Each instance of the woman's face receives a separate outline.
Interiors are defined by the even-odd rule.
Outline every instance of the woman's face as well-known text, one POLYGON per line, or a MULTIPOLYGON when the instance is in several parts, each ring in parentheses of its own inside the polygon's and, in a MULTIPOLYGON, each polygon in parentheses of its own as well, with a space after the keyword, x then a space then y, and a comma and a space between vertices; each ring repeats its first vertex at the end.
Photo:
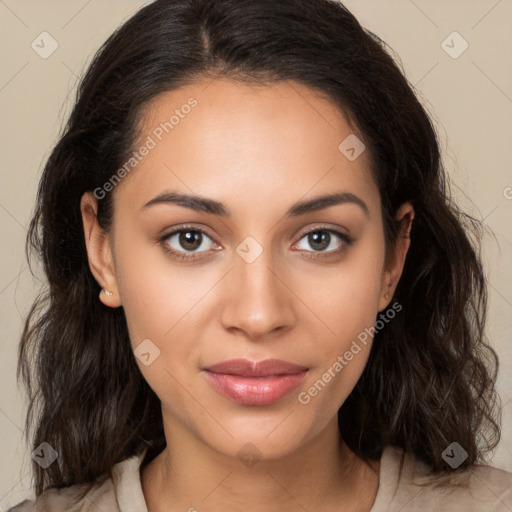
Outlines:
POLYGON ((166 431, 191 436, 219 453, 235 456, 250 442, 264 457, 273 458, 290 453, 336 424, 336 413, 357 382, 366 363, 372 340, 369 329, 374 326, 379 311, 388 305, 401 270, 407 247, 404 241, 398 258, 386 260, 379 192, 369 173, 369 155, 337 108, 297 82, 285 82, 265 88, 220 80, 195 84, 158 96, 148 106, 135 159, 125 165, 126 174, 114 188, 114 227, 106 239, 101 238, 85 207, 89 193, 82 203, 91 269, 100 284, 114 293, 101 298, 108 307, 123 306, 132 345, 143 376, 161 400, 166 431), (276 358, 299 367, 273 366, 262 368, 260 376, 247 377, 251 363, 276 358), (211 372, 205 369, 234 358, 248 360, 249 364, 211 372), (339 194, 338 201, 314 201, 329 194, 339 194), (197 198, 171 202, 172 194, 197 198))

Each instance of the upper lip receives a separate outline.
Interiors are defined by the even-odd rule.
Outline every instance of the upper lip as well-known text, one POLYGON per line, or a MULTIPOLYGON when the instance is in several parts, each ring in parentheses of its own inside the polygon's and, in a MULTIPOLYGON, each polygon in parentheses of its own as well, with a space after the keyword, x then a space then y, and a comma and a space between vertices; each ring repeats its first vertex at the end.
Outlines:
POLYGON ((205 368, 205 370, 215 373, 234 375, 245 377, 261 377, 283 375, 301 373, 309 369, 306 367, 302 366, 278 359, 268 359, 256 362, 245 359, 233 359, 216 364, 205 368))

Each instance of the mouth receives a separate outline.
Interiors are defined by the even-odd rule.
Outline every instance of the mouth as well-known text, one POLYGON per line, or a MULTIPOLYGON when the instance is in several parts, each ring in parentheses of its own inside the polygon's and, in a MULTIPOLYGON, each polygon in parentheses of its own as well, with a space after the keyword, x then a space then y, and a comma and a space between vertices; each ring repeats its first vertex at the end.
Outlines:
POLYGON ((243 405, 266 405, 276 402, 294 390, 303 380, 308 372, 309 368, 284 361, 275 359, 269 359, 258 362, 254 362, 244 359, 236 359, 216 364, 203 369, 203 373, 209 383, 215 390, 233 401, 243 405))

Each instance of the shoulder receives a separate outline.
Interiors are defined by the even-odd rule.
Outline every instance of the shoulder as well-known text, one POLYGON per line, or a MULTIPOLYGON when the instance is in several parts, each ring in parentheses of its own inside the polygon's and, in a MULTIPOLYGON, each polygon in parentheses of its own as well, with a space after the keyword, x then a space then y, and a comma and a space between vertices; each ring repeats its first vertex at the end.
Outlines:
POLYGON ((82 483, 59 489, 48 489, 38 496, 35 501, 27 499, 10 508, 6 512, 96 512, 100 511, 121 512, 129 505, 130 510, 135 502, 138 506, 137 510, 145 511, 145 505, 140 485, 140 479, 139 466, 144 454, 127 459, 113 466, 110 473, 104 475, 91 483, 82 483))
POLYGON ((118 511, 112 481, 109 477, 90 484, 79 484, 64 488, 58 489, 53 488, 45 491, 33 501, 28 499, 23 501, 6 512, 89 512, 100 510, 118 511))
MULTIPOLYGON (((389 502, 390 510, 399 510, 403 512, 423 510, 435 510, 439 512, 459 510, 466 512, 480 511, 493 512, 510 512, 512 508, 512 473, 491 466, 480 464, 476 464, 464 470, 453 469, 448 472, 435 474, 412 454, 393 447, 386 447, 381 463, 381 470, 389 474, 381 474, 381 480, 388 483, 388 491, 393 492, 389 502)), ((374 512, 380 512, 380 508, 376 508, 374 512)))

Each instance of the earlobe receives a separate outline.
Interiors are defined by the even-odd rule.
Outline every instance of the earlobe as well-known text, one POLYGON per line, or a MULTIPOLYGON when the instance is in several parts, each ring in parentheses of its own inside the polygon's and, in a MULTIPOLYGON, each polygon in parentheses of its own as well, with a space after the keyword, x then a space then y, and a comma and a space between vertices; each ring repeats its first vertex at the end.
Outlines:
POLYGON ((119 307, 121 303, 118 290, 114 262, 111 251, 109 234, 104 231, 100 226, 97 219, 97 200, 91 192, 87 192, 82 196, 80 204, 83 224, 85 241, 90 270, 97 282, 103 288, 99 294, 99 298, 106 306, 113 307, 119 307))
POLYGON ((389 305, 390 299, 396 288, 402 274, 406 256, 410 246, 410 235, 415 214, 412 203, 406 201, 398 210, 394 220, 400 222, 400 230, 395 242, 386 255, 386 263, 382 278, 381 287, 381 296, 379 302, 379 312, 385 309, 389 305))

